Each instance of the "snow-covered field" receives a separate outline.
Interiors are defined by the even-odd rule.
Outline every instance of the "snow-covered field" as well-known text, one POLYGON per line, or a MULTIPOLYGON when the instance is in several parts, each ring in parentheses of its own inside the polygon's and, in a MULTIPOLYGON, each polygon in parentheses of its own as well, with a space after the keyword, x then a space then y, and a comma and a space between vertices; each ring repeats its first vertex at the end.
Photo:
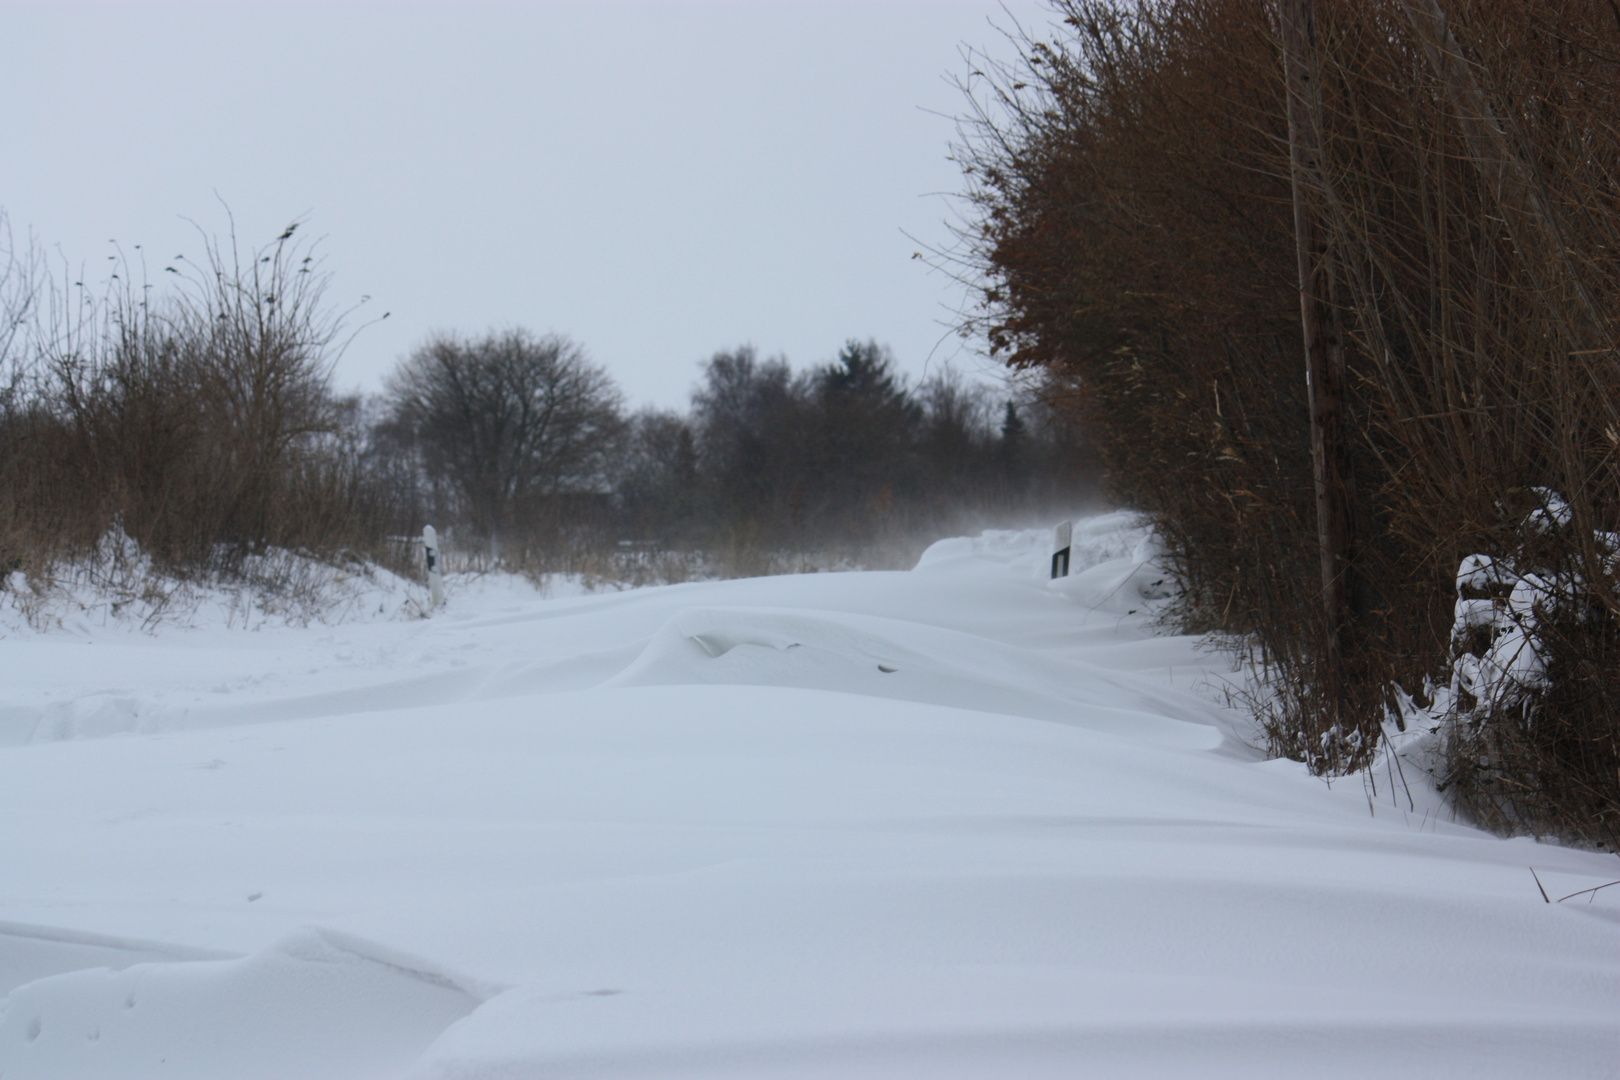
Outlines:
POLYGON ((914 572, 805 575, 549 599, 498 580, 460 589, 435 619, 400 619, 400 596, 334 626, 202 617, 199 628, 76 619, 41 634, 12 621, 0 647, 0 975, 0 1077, 31 1078, 1118 1077, 1620 1077, 1620 888, 1545 904, 1530 867, 1554 899, 1620 877, 1615 857, 1489 836, 1453 822, 1418 775, 1325 783, 1246 747, 1240 717, 1219 704, 1224 665, 1189 638, 1153 636, 1156 566, 1128 515, 1081 523, 1073 579, 1045 583, 1043 536, 1006 533, 937 544, 914 572))

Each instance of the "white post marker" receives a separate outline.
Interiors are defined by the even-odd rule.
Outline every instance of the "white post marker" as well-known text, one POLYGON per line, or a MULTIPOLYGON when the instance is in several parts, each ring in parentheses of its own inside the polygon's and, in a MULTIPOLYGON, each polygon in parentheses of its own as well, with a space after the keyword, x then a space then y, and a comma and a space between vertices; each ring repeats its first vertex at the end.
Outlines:
POLYGON ((1072 542, 1072 521, 1063 521, 1056 527, 1051 565, 1051 579, 1069 576, 1072 542))
POLYGON ((423 540, 430 593, 430 610, 435 610, 443 604, 443 581, 439 559, 440 554, 434 526, 426 525, 423 531, 423 540))

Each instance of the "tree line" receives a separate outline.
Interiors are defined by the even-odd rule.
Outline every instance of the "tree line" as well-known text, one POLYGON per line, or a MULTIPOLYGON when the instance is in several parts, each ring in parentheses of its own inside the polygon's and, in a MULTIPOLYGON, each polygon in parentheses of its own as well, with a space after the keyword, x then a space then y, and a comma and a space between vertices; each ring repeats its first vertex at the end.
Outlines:
POLYGON ((833 361, 796 372, 784 358, 761 358, 752 346, 720 351, 704 363, 687 412, 652 409, 626 415, 609 374, 566 338, 505 331, 475 339, 437 338, 412 354, 389 379, 372 441, 373 452, 416 502, 413 516, 453 521, 494 551, 512 555, 515 541, 545 552, 563 552, 582 535, 608 533, 633 545, 662 550, 726 552, 764 571, 774 553, 812 553, 859 562, 908 557, 916 541, 985 521, 1025 516, 1042 505, 1084 499, 1091 471, 1070 424, 1035 398, 1015 401, 945 370, 910 388, 896 372, 890 351, 874 342, 848 341, 833 361))
POLYGON ((628 411, 614 378, 575 341, 518 329, 432 336, 398 362, 380 394, 344 395, 333 387, 332 365, 366 314, 330 305, 324 261, 294 225, 261 249, 209 240, 202 260, 165 266, 148 281, 140 266, 121 261, 103 296, 46 275, 37 251, 7 249, 0 284, 7 331, 0 341, 0 562, 47 580, 52 566, 89 552, 116 526, 171 573, 232 573, 266 549, 291 548, 323 558, 358 556, 414 570, 408 539, 431 522, 467 560, 540 574, 570 570, 637 581, 835 565, 898 565, 940 535, 1076 504, 1095 494, 1094 468, 1070 419, 1032 394, 970 381, 947 368, 911 386, 885 346, 852 340, 829 362, 800 369, 744 345, 702 362, 689 409, 628 411))
POLYGON ((1183 625, 1222 633, 1272 676, 1255 700, 1271 748, 1331 775, 1361 768, 1402 724, 1433 726, 1443 744, 1434 767, 1442 786, 1486 823, 1620 845, 1620 354, 1615 348, 1620 296, 1620 15, 1586 0, 1054 0, 1050 28, 1012 36, 1010 59, 972 56, 961 147, 969 208, 953 258, 984 282, 972 323, 1007 362, 1067 388, 1107 468, 1114 497, 1149 512, 1184 585, 1183 625), (1308 285, 1321 363, 1307 386, 1301 285, 1308 285))

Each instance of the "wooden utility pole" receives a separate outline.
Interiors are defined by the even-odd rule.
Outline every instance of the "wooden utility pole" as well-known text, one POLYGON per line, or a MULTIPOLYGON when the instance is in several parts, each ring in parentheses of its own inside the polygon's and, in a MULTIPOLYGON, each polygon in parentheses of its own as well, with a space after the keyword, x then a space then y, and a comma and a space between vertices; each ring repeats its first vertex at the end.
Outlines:
POLYGON ((1280 0, 1280 23, 1285 71, 1293 205, 1309 409, 1328 667, 1325 689, 1337 709, 1344 689, 1344 665, 1350 619, 1351 514, 1343 412, 1344 347, 1334 289, 1334 266, 1326 235, 1313 206, 1313 193, 1321 190, 1321 152, 1319 72, 1313 0, 1280 0))

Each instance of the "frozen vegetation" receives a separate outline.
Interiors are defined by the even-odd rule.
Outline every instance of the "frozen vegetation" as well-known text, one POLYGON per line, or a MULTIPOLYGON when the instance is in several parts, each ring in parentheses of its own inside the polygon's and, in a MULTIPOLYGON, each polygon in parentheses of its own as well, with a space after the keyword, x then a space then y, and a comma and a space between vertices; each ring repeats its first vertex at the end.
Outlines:
MULTIPOLYGON (((195 585, 143 592, 138 553, 117 548, 54 594, 0 596, 0 1071, 6 1080, 126 1078, 1019 1077, 1612 1077, 1620 1075, 1620 887, 1555 901, 1617 877, 1614 856, 1485 834, 1455 820, 1420 770, 1389 763, 1328 785, 1294 762, 1262 759, 1244 715, 1223 705, 1227 667, 1196 639, 1156 633, 1156 611, 1168 593, 1152 540, 1129 514, 1080 522, 1072 578, 1046 582, 1047 534, 1002 532, 934 544, 912 572, 833 573, 688 584, 592 595, 541 594, 515 577, 453 582, 445 610, 423 619, 420 587, 362 568, 336 582, 341 604, 276 606, 195 585)), ((321 589, 291 562, 265 571, 321 589)))

